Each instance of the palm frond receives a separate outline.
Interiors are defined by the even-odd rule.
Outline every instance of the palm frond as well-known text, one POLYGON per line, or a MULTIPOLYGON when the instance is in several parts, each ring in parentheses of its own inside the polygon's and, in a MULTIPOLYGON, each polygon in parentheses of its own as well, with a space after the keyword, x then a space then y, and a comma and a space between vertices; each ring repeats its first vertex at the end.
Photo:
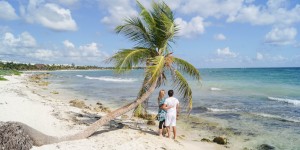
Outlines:
POLYGON ((201 78, 199 70, 194 67, 193 65, 182 59, 175 57, 173 57, 173 63, 175 63, 177 69, 183 72, 188 74, 190 76, 197 80, 200 80, 201 78))
POLYGON ((126 23, 123 25, 117 26, 115 29, 116 33, 122 33, 132 41, 136 43, 137 45, 147 47, 152 47, 153 42, 152 44, 151 38, 149 34, 150 34, 140 18, 138 17, 133 17, 125 20, 126 23))
POLYGON ((153 30, 155 27, 155 21, 151 15, 151 14, 138 0, 137 3, 140 9, 140 14, 143 19, 148 27, 150 29, 148 30, 153 30))
POLYGON ((177 70, 173 70, 172 76, 173 76, 174 83, 173 85, 174 87, 179 93, 182 97, 182 98, 187 104, 187 108, 188 112, 190 112, 192 108, 192 91, 187 81, 181 73, 177 70))
POLYGON ((151 52, 149 49, 143 48, 138 48, 134 49, 124 49, 118 52, 111 57, 106 61, 111 62, 115 63, 114 64, 115 70, 117 73, 123 73, 132 69, 132 67, 139 64, 144 62, 149 58, 151 57, 151 52))
POLYGON ((173 39, 175 35, 177 30, 177 26, 174 22, 174 19, 173 14, 170 8, 164 3, 153 3, 153 9, 151 12, 151 14, 156 24, 156 29, 155 33, 152 38, 156 43, 156 44, 159 48, 160 53, 165 53, 165 52, 168 48, 170 46, 169 42, 173 42, 173 39))
POLYGON ((165 61, 164 56, 157 56, 155 57, 150 59, 149 61, 149 65, 147 65, 146 70, 146 76, 148 76, 149 80, 148 79, 148 84, 152 84, 153 82, 157 81, 163 72, 164 67, 165 63, 165 61))

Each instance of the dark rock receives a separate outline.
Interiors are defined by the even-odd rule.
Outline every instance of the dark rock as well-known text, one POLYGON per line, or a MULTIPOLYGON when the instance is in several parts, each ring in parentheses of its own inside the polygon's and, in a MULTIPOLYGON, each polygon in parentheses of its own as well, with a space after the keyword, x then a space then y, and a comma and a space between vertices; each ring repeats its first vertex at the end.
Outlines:
POLYGON ((119 129, 126 128, 126 125, 122 123, 119 123, 113 120, 111 121, 110 122, 110 128, 115 128, 119 129))
POLYGON ((202 138, 201 141, 204 142, 211 142, 211 140, 206 138, 202 138))
POLYGON ((85 101, 77 100, 72 100, 68 103, 72 104, 70 105, 76 107, 81 108, 86 108, 87 107, 84 102, 85 101))
POLYGON ((227 144, 227 139, 222 137, 216 137, 213 139, 213 143, 214 142, 218 144, 224 145, 227 144))
POLYGON ((258 149, 259 150, 275 150, 275 147, 267 144, 263 144, 259 146, 258 149))
POLYGON ((156 118, 156 114, 145 114, 143 117, 143 119, 150 120, 154 120, 156 118))
POLYGON ((14 122, 0 122, 0 148, 4 150, 27 150, 31 149, 33 145, 33 141, 32 140, 24 131, 22 127, 18 124, 14 122))
POLYGON ((96 105, 104 105, 102 103, 98 102, 97 101, 96 105))
POLYGON ((156 125, 155 121, 153 120, 148 120, 147 123, 147 125, 156 125))
POLYGON ((254 133, 247 133, 248 136, 256 137, 256 134, 254 133))

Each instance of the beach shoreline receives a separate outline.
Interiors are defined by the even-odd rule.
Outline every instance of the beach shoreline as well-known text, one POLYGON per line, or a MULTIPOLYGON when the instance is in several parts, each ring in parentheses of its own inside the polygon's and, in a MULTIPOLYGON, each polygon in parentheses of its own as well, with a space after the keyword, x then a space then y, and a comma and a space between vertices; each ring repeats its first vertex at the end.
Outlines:
MULTIPOLYGON (((29 81, 29 74, 25 73, 20 76, 7 76, 8 81, 0 82, 0 92, 2 96, 0 103, 0 121, 18 121, 26 124, 46 134, 54 136, 63 136, 73 134, 83 130, 91 123, 107 113, 101 111, 94 111, 90 108, 95 106, 90 105, 86 108, 73 107, 68 101, 72 95, 63 100, 54 96, 58 94, 52 91, 53 90, 29 81), (47 92, 41 92, 39 90, 49 91, 47 92)), ((37 147, 33 147, 32 149, 110 149, 200 149, 225 149, 225 147, 216 144, 185 139, 184 136, 175 141, 171 139, 156 136, 156 126, 148 127, 142 119, 121 117, 117 117, 114 122, 100 128, 99 130, 102 134, 97 134, 85 139, 74 141, 69 141, 37 147), (114 124, 121 123, 128 125, 125 128, 113 127, 114 124)), ((64 94, 59 93, 61 97, 64 94)), ((181 132, 179 135, 183 135, 181 132)))

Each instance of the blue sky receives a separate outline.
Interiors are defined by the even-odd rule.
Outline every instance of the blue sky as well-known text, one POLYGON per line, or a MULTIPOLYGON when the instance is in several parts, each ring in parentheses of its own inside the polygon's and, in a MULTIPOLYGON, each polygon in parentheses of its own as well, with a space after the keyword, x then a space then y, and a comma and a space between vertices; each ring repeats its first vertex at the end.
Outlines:
MULTIPOLYGON (((298 33, 300 29, 300 1, 290 0, 166 0, 165 2, 174 10, 176 22, 180 27, 179 37, 173 47, 174 55, 184 58, 197 67, 205 68, 216 67, 221 68, 226 67, 300 67, 300 37, 298 33)), ((121 35, 117 35, 113 30, 115 26, 121 24, 124 17, 139 15, 135 0, 28 0, 0 0, 0 60, 23 62, 55 64, 67 64, 108 66, 102 62, 121 48, 130 48, 135 45, 121 35)), ((152 5, 150 0, 140 0, 148 9, 152 5)))

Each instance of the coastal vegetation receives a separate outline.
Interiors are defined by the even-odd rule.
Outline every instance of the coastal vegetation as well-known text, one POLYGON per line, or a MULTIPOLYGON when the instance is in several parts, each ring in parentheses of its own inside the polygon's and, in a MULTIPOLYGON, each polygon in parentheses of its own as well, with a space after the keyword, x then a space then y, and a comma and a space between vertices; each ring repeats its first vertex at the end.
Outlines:
MULTIPOLYGON (((74 63, 70 65, 68 64, 36 64, 26 63, 22 63, 6 62, 0 61, 0 70, 20 70, 24 71, 33 70, 50 70, 48 71, 55 70, 80 70, 103 69, 114 69, 114 67, 102 67, 89 65, 87 66, 76 66, 74 63)), ((133 69, 140 69, 143 67, 136 67, 133 69)))
POLYGON ((0 81, 4 81, 8 80, 3 77, 4 76, 19 75, 21 75, 21 72, 20 72, 16 70, 0 70, 0 81))
POLYGON ((148 11, 143 5, 137 2, 140 9, 140 16, 126 19, 124 24, 116 27, 116 32, 124 35, 134 42, 136 46, 132 48, 121 50, 108 59, 108 62, 113 64, 116 73, 121 74, 132 70, 135 66, 140 65, 145 66, 144 80, 136 99, 132 102, 103 116, 97 121, 92 124, 83 131, 73 135, 61 137, 48 136, 22 123, 18 123, 31 138, 36 146, 71 140, 76 140, 89 137, 97 131, 99 127, 107 123, 113 119, 126 113, 134 109, 147 100, 154 90, 164 84, 169 76, 170 75, 174 87, 177 91, 177 93, 183 97, 180 99, 186 102, 188 111, 192 109, 192 91, 188 83, 183 74, 191 76, 194 80, 200 81, 200 73, 193 65, 182 59, 174 56, 171 46, 174 41, 179 29, 175 22, 172 10, 164 2, 152 2, 152 10, 148 11))

